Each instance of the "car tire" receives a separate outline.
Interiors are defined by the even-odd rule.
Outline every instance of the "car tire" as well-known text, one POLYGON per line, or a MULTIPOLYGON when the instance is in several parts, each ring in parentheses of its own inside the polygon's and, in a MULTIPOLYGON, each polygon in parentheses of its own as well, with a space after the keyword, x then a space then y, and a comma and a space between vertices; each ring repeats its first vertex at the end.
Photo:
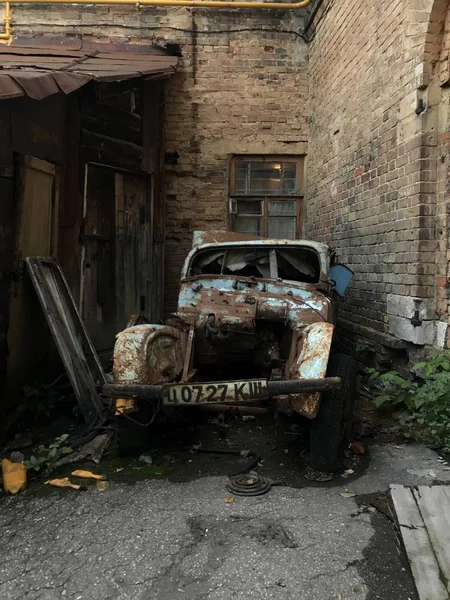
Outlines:
POLYGON ((116 436, 117 450, 119 455, 128 456, 136 456, 148 450, 149 444, 149 431, 150 427, 146 427, 137 423, 144 424, 148 422, 151 416, 151 406, 148 401, 136 400, 138 408, 137 412, 130 413, 130 419, 122 415, 116 416, 116 436))
POLYGON ((331 355, 327 371, 327 377, 340 377, 342 383, 340 388, 323 393, 318 416, 311 422, 310 435, 310 462, 314 469, 326 472, 331 472, 337 469, 340 450, 349 445, 356 391, 356 363, 351 356, 340 354, 331 355))

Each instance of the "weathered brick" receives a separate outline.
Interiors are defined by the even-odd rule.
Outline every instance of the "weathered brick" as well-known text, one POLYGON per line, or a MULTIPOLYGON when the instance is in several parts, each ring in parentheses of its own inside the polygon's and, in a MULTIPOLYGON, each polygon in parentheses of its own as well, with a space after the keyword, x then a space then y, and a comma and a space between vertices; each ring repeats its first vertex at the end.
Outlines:
MULTIPOLYGON (((316 29, 310 49, 310 68, 311 110, 315 120, 309 141, 306 234, 331 243, 355 271, 355 278, 348 295, 345 318, 377 330, 386 330, 387 319, 383 309, 360 305, 366 289, 372 292, 371 300, 385 306, 387 294, 416 294, 432 298, 434 293, 433 278, 440 260, 443 273, 447 252, 448 228, 444 196, 450 192, 450 168, 446 166, 436 169, 436 157, 444 152, 438 145, 448 144, 450 121, 447 109, 442 110, 443 122, 437 123, 436 112, 417 117, 414 111, 418 90, 426 89, 433 71, 426 63, 439 57, 440 45, 448 52, 450 48, 450 18, 441 42, 445 10, 432 12, 434 2, 429 0, 365 2, 364 7, 356 0, 342 0, 330 5, 316 29), (331 186, 352 190, 341 206, 332 201, 328 192, 331 186), (331 224, 343 213, 349 216, 337 226, 330 226, 323 218, 329 207, 331 224), (330 124, 334 122, 339 117, 339 132, 330 124), (381 281, 377 281, 378 273, 383 275, 381 281), (439 247, 439 258, 434 252, 439 247)), ((443 101, 448 103, 450 94, 443 87, 443 101)), ((450 161, 450 157, 441 159, 441 164, 450 161)), ((425 95, 425 104, 431 100, 425 95)))

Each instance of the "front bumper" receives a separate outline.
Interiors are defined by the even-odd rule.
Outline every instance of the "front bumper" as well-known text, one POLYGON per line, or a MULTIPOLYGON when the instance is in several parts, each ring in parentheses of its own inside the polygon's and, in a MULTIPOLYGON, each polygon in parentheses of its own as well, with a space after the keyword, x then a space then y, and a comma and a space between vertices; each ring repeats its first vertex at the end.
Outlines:
POLYGON ((337 377, 326 377, 318 379, 307 379, 268 381, 263 379, 255 380, 242 380, 234 382, 201 382, 157 385, 129 384, 123 383, 105 384, 102 389, 104 395, 113 398, 138 398, 150 400, 158 400, 164 405, 172 406, 208 404, 249 404, 271 398, 332 390, 340 387, 342 381, 337 377))

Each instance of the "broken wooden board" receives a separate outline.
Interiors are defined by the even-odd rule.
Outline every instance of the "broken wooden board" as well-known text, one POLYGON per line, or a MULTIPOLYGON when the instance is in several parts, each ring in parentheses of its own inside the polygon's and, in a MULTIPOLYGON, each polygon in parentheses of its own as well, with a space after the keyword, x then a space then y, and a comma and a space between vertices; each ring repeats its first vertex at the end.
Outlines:
POLYGON ((91 425, 95 425, 104 419, 103 412, 103 406, 98 391, 107 380, 88 333, 80 317, 67 283, 60 267, 56 260, 50 258, 28 257, 24 260, 57 348, 75 393, 82 414, 86 422, 91 425))
POLYGON ((450 564, 450 493, 442 486, 420 486, 415 489, 400 485, 390 485, 391 493, 401 534, 420 600, 449 600, 450 564))

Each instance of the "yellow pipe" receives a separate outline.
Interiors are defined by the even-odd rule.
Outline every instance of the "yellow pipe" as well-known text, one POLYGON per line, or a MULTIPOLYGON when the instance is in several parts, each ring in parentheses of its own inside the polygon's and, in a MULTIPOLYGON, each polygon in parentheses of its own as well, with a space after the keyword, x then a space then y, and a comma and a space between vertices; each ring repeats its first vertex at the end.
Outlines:
MULTIPOLYGON (((264 1, 239 1, 231 2, 224 0, 74 0, 37 0, 13 0, 17 4, 83 4, 116 5, 153 6, 164 6, 212 8, 219 8, 234 9, 238 8, 255 9, 277 9, 292 10, 305 7, 313 0, 302 0, 292 3, 264 1)), ((10 1, 5 1, 5 18, 4 33, 0 33, 0 41, 5 41, 9 44, 12 40, 11 27, 11 18, 10 1)))
POLYGON ((11 14, 10 5, 9 1, 6 1, 5 6, 5 19, 4 32, 0 34, 0 40, 5 41, 9 43, 10 42, 12 38, 11 31, 11 14))
POLYGON ((296 9, 306 7, 312 0, 302 0, 293 3, 262 1, 240 1, 232 2, 224 0, 74 0, 14 0, 14 3, 19 4, 91 4, 129 5, 140 6, 176 6, 195 7, 218 8, 251 8, 286 9, 296 9))

